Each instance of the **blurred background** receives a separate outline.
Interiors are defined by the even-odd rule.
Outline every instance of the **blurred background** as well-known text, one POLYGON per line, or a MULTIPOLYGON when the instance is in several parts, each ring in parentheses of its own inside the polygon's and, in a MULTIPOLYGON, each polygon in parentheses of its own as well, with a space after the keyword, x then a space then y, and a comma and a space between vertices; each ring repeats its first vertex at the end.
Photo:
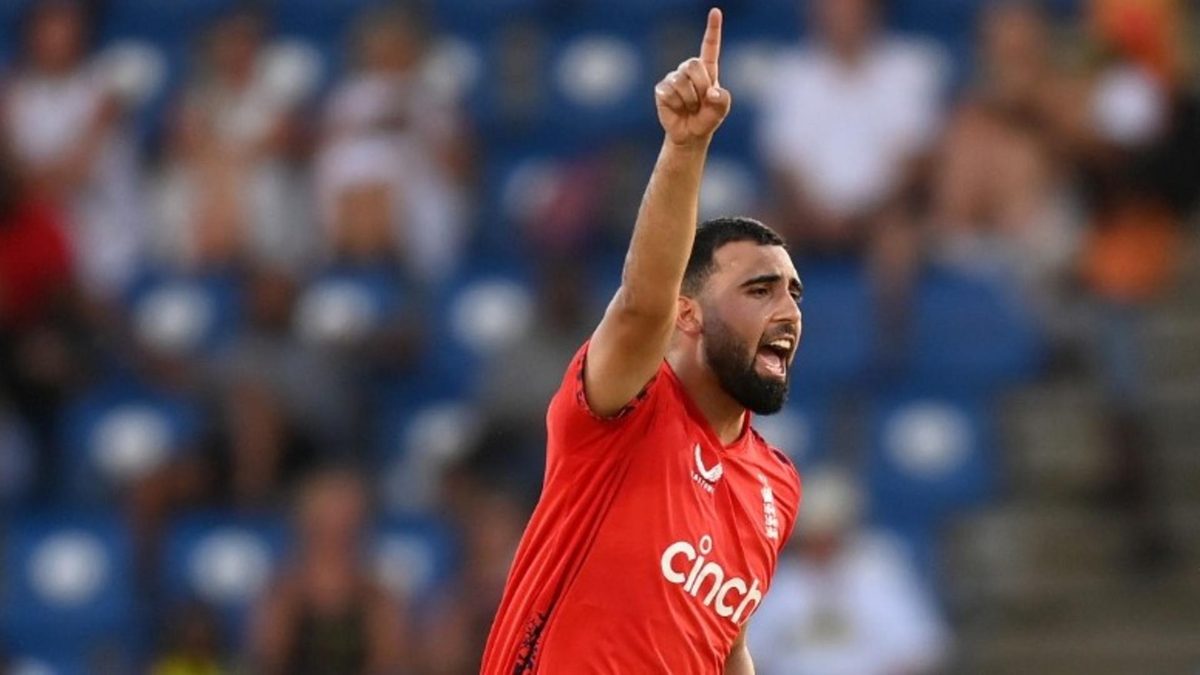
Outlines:
MULTIPOLYGON (((545 406, 571 355, 595 324, 615 287, 636 208, 660 142, 651 85, 697 49, 708 4, 690 0, 272 0, 0 0, 0 661, 5 674, 474 673, 515 545, 541 486, 545 406)), ((1200 181, 1200 115, 1194 3, 1168 0, 727 0, 721 77, 736 103, 714 143, 701 198, 701 214, 759 216, 789 239, 806 289, 804 334, 788 406, 756 424, 801 467, 806 491, 798 529, 749 635, 763 675, 1032 674, 1193 674, 1200 671, 1200 253, 1195 226, 1200 181)))

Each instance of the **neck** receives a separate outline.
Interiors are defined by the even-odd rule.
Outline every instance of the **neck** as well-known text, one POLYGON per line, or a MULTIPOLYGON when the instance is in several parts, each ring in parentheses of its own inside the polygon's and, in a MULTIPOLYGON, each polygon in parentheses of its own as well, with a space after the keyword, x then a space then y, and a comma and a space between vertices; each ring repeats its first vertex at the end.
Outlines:
POLYGON ((702 413, 722 444, 728 445, 738 438, 743 429, 745 418, 745 408, 730 396, 721 386, 712 370, 704 364, 702 355, 675 348, 668 353, 667 360, 686 392, 702 413))

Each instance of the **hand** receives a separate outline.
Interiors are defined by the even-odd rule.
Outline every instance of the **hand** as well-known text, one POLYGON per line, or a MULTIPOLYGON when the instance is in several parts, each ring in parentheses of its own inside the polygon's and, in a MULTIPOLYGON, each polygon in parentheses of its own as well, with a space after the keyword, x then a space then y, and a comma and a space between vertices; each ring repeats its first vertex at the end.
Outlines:
POLYGON ((708 21, 699 56, 688 59, 656 85, 655 94, 658 117, 670 141, 679 145, 706 143, 728 114, 731 106, 731 95, 719 86, 718 67, 721 38, 722 12, 714 7, 708 15, 708 21))

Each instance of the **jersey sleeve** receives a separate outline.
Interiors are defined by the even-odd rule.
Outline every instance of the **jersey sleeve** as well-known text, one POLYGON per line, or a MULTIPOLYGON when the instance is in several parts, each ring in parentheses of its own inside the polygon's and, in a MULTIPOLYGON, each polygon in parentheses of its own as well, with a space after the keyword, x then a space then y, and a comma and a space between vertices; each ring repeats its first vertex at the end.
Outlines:
POLYGON ((613 444, 635 430, 648 424, 648 419, 652 418, 663 388, 663 366, 631 401, 611 416, 601 416, 592 409, 587 400, 585 389, 584 374, 589 343, 584 343, 571 360, 559 388, 551 400, 547 417, 547 424, 550 449, 571 452, 588 452, 590 448, 602 448, 613 444))

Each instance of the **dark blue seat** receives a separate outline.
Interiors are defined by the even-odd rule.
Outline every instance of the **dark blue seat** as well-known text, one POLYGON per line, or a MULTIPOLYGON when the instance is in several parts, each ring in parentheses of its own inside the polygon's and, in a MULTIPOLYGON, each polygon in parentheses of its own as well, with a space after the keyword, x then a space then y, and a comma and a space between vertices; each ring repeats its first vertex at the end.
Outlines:
POLYGON ((373 536, 371 557, 375 575, 387 588, 401 598, 419 605, 436 600, 435 594, 455 573, 458 562, 457 542, 451 529, 438 519, 428 516, 411 514, 393 516, 378 525, 373 536))
POLYGON ((100 34, 106 41, 116 37, 133 37, 145 39, 160 44, 188 44, 195 39, 197 30, 202 28, 219 16, 243 4, 238 0, 111 0, 106 3, 100 26, 100 34))
POLYGON ((927 581, 936 581, 939 556, 938 541, 940 530, 950 516, 985 504, 998 493, 1001 482, 994 427, 987 400, 967 390, 913 388, 894 392, 878 399, 870 411, 870 442, 865 475, 874 522, 895 532, 908 542, 927 581))
POLYGON ((231 273, 189 274, 165 270, 144 273, 130 288, 126 300, 136 330, 142 339, 165 351, 193 356, 211 354, 226 344, 239 330, 243 312, 243 294, 239 279, 231 273))
POLYGON ((198 600, 215 609, 226 644, 242 645, 253 607, 274 579, 288 547, 287 527, 282 520, 268 517, 248 517, 226 512, 209 512, 186 515, 171 526, 164 540, 159 582, 168 605, 175 605, 198 600))
POLYGON ((860 266, 847 263, 809 262, 797 260, 798 272, 804 285, 804 297, 802 302, 803 330, 795 364, 794 378, 804 386, 824 388, 839 387, 857 382, 873 364, 877 342, 876 312, 865 271, 860 266))
POLYGON ((94 503, 113 498, 123 487, 193 450, 198 443, 202 432, 202 414, 193 403, 175 394, 160 390, 130 379, 113 379, 96 387, 68 405, 64 410, 60 428, 60 443, 63 461, 62 486, 66 499, 80 503, 94 503))
POLYGON ((99 651, 129 656, 141 645, 139 593, 134 572, 130 534, 114 514, 94 510, 87 513, 29 513, 10 519, 6 540, 6 554, 3 558, 3 591, 0 595, 0 641, 15 654, 79 661, 99 651))
POLYGON ((958 386, 967 385, 984 389, 1020 381, 1035 374, 1039 366, 1043 347, 1034 318, 1013 285, 998 279, 974 277, 951 271, 933 269, 919 282, 911 315, 912 331, 910 378, 919 382, 941 382, 958 386))

